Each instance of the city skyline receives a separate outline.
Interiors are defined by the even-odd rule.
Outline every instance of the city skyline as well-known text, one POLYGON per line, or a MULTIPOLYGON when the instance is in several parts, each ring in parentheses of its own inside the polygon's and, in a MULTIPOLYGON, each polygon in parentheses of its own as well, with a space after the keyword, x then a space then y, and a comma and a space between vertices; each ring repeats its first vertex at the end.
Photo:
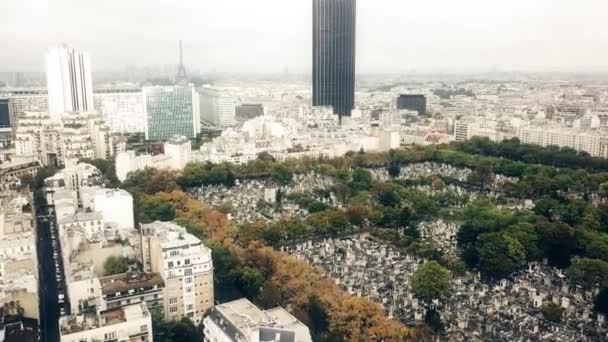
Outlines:
MULTIPOLYGON (((287 67, 294 73, 308 73, 311 68, 311 2, 307 0, 291 1, 287 4, 274 0, 267 1, 262 5, 235 0, 220 3, 185 1, 174 7, 162 2, 149 6, 138 0, 125 4, 118 2, 105 2, 101 5, 85 5, 69 0, 51 2, 40 0, 17 1, 9 0, 0 5, 1 10, 13 13, 0 27, 6 34, 0 41, 15 46, 0 57, 1 71, 42 71, 43 65, 38 56, 49 46, 68 42, 90 53, 98 71, 124 70, 126 65, 174 65, 177 60, 176 42, 181 38, 184 42, 185 65, 190 69, 203 71, 236 72, 253 71, 265 73, 277 72, 287 67), (138 17, 138 25, 127 30, 134 19, 138 17), (164 18, 180 18, 169 21, 164 18)), ((462 1, 457 4, 442 0, 411 4, 388 0, 379 5, 369 0, 358 2, 358 73, 422 71, 487 71, 496 66, 498 70, 545 71, 608 71, 607 33, 602 28, 601 15, 608 7, 604 2, 596 0, 554 2, 542 0, 531 3, 519 0, 503 4, 488 3, 477 0, 462 1)))

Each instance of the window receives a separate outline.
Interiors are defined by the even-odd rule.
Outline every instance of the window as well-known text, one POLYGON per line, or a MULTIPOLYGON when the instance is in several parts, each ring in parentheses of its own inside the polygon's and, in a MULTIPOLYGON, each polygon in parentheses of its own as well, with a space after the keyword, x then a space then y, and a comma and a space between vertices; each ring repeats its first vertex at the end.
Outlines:
POLYGON ((179 250, 172 250, 171 252, 170 250, 170 255, 171 257, 178 256, 179 254, 179 250))
POLYGON ((169 303, 170 305, 177 304, 177 298, 175 297, 176 298, 171 298, 169 299, 169 303))
POLYGON ((168 268, 173 268, 174 264, 172 261, 170 262, 168 262, 168 268))
POLYGON ((190 268, 188 268, 184 270, 184 274, 185 276, 189 276, 192 275, 192 269, 190 268))
POLYGON ((112 332, 108 333, 105 333, 104 336, 104 341, 108 341, 115 340, 116 338, 116 332, 112 332))
POLYGON ((193 278, 191 277, 188 277, 184 278, 185 283, 187 284, 191 284, 193 280, 193 278))
POLYGON ((186 289, 186 293, 191 293, 192 291, 192 286, 187 286, 186 289))
POLYGON ((190 311, 194 310, 194 305, 192 304, 188 304, 187 307, 186 311, 190 311))
POLYGON ((190 259, 185 259, 184 262, 185 265, 190 265, 190 259))
POLYGON ((178 312, 177 311, 177 306, 173 306, 169 308, 169 312, 172 313, 178 312))

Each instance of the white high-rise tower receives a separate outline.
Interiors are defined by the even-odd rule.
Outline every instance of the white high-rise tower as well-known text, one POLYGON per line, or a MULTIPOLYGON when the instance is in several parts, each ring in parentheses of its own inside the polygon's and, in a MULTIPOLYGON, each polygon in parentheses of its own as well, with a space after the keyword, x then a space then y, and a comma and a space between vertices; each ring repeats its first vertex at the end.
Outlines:
POLYGON ((68 112, 77 112, 90 111, 94 110, 93 94, 90 61, 89 55, 64 46, 56 48, 50 48, 46 55, 46 68, 48 95, 48 107, 51 118, 55 121, 59 120, 62 114, 68 112))

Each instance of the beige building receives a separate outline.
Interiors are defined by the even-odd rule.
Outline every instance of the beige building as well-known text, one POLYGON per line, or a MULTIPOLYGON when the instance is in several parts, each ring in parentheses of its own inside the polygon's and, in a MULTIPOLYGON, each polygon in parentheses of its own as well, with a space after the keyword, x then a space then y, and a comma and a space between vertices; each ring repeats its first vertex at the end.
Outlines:
POLYGON ((22 210, 28 203, 28 198, 13 192, 0 194, 0 305, 13 303, 22 310, 24 317, 39 320, 38 271, 38 264, 36 246, 36 239, 33 229, 33 221, 32 214, 22 210))
POLYGON ((141 226, 142 241, 142 262, 145 271, 159 273, 165 282, 164 296, 164 311, 166 320, 177 320, 183 317, 189 317, 196 325, 200 323, 204 314, 213 307, 214 302, 213 283, 213 266, 211 256, 211 250, 202 243, 199 239, 188 233, 186 229, 173 223, 159 221, 141 226))
POLYGON ((96 314, 62 317, 59 322, 61 342, 90 342, 107 341, 152 342, 152 327, 151 316, 145 304, 136 304, 112 309, 96 314))

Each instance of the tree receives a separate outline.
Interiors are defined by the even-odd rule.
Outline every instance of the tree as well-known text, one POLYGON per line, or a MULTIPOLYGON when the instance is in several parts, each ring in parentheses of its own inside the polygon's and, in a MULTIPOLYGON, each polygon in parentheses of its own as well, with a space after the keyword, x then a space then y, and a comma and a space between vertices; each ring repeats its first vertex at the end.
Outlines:
POLYGON ((309 213, 316 213, 324 211, 329 208, 325 203, 318 201, 313 201, 308 207, 308 208, 309 213))
POLYGON ((572 282, 579 284, 589 289, 596 287, 608 287, 608 262, 600 260, 584 258, 570 266, 567 273, 572 282))
POLYGON ((396 207, 400 204, 401 200, 401 199, 398 193, 392 190, 385 190, 380 193, 378 197, 378 201, 384 206, 389 207, 396 207))
POLYGON ((351 188, 356 191, 360 191, 367 190, 371 189, 372 183, 372 177, 370 171, 361 168, 357 168, 353 173, 352 177, 351 188))
POLYGON ((394 163, 389 164, 388 168, 387 166, 387 171, 390 177, 395 178, 397 178, 400 174, 401 170, 400 166, 396 163, 392 162, 394 163))
POLYGON ((469 175, 468 180, 471 184, 478 185, 481 191, 485 191, 488 185, 493 184, 494 180, 494 172, 492 166, 488 163, 484 163, 477 166, 473 172, 469 175))
POLYGON ((318 296, 313 295, 309 297, 308 301, 307 310, 308 315, 310 318, 311 328, 313 336, 319 336, 327 331, 329 324, 329 318, 325 308, 323 304, 320 300, 318 296))
POLYGON ((246 297, 252 299, 256 297, 261 291, 262 287, 265 282, 264 275, 258 270, 251 267, 247 266, 243 268, 238 281, 239 288, 242 290, 246 297))
POLYGON ((129 270, 130 262, 128 258, 120 256, 109 256, 105 261, 103 265, 104 269, 104 275, 106 276, 124 273, 129 270))
POLYGON ((283 164, 278 164, 273 167, 271 171, 271 176, 279 185, 283 186, 288 185, 291 181, 293 177, 293 173, 283 164))
POLYGON ((24 174, 24 175, 20 177, 20 184, 22 189, 29 188, 31 192, 32 191, 34 190, 34 178, 32 175, 28 173, 29 174, 24 174))
POLYGON ((478 265, 481 272, 492 277, 498 278, 502 278, 506 277, 516 270, 525 265, 526 259, 525 249, 518 240, 506 233, 498 232, 480 235, 476 245, 479 260, 478 265))
POLYGON ((553 323, 560 323, 562 318, 562 315, 564 310, 558 305, 552 302, 545 304, 541 307, 541 311, 545 320, 546 320, 553 323))
POLYGON ((594 301, 594 310, 599 313, 601 313, 605 315, 608 315, 608 287, 605 287, 600 290, 594 301))
POLYGON ((437 261, 429 261, 420 266, 414 273, 412 277, 412 290, 417 297, 428 302, 434 299, 438 299, 443 297, 448 293, 449 289, 450 272, 442 266, 437 261))
POLYGON ((283 301, 282 294, 280 290, 275 284, 268 280, 263 286, 262 290, 258 296, 255 301, 259 306, 265 309, 270 309, 282 305, 283 301))
POLYGON ((433 309, 431 309, 426 311, 425 318, 425 322, 436 334, 441 333, 444 329, 444 325, 441 319, 440 313, 433 309))

